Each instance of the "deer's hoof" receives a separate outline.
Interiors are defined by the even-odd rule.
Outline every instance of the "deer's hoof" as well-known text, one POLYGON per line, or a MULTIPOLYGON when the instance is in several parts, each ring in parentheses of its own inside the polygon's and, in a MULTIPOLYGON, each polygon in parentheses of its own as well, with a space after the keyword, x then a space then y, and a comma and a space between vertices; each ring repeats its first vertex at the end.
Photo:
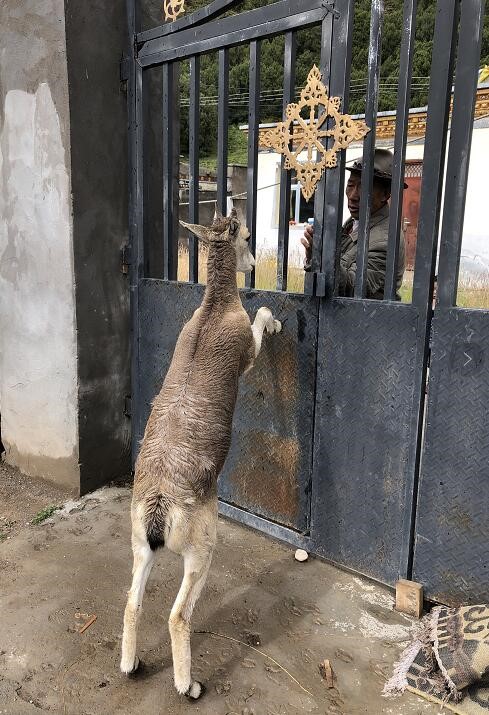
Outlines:
POLYGON ((142 668, 142 662, 137 655, 135 658, 134 664, 131 670, 124 672, 128 676, 132 676, 137 674, 142 668))
POLYGON ((185 697, 190 700, 197 700, 205 694, 206 690, 204 685, 198 681, 193 681, 193 682, 185 694, 185 697))

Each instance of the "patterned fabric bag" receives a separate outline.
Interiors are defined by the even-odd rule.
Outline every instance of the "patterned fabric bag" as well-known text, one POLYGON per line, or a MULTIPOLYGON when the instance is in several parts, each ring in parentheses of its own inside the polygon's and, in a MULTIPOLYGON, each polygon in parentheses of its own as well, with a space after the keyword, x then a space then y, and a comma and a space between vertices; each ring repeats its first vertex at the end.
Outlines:
POLYGON ((429 700, 445 705, 446 709, 461 715, 489 715, 489 605, 478 605, 456 608, 436 607, 415 628, 412 642, 401 655, 400 661, 396 664, 393 676, 384 689, 384 696, 399 694, 407 689, 429 700))

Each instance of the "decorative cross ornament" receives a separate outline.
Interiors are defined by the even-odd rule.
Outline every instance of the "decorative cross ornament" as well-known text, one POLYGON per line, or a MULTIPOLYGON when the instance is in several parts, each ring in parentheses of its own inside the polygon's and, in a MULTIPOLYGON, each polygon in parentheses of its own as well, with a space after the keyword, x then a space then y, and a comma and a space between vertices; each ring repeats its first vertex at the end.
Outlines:
POLYGON ((286 121, 278 123, 275 128, 265 133, 263 139, 263 145, 276 150, 285 156, 285 169, 295 169, 305 198, 308 202, 313 195, 325 169, 337 167, 337 152, 348 147, 351 142, 361 139, 370 131, 365 122, 340 113, 341 97, 330 98, 322 81, 322 75, 315 64, 308 76, 306 87, 302 89, 299 102, 289 104, 285 111, 286 121), (296 147, 293 146, 294 124, 298 125, 303 133, 296 138, 296 147), (298 156, 307 149, 307 159, 300 161, 298 156), (326 140, 330 137, 334 138, 334 144, 328 149, 326 140), (329 130, 327 121, 329 117, 334 119, 334 125, 329 130), (308 119, 304 118, 302 110, 308 110, 308 119))
POLYGON ((164 0, 164 6, 165 20, 168 21, 168 20, 175 21, 179 15, 185 12, 185 0, 164 0))

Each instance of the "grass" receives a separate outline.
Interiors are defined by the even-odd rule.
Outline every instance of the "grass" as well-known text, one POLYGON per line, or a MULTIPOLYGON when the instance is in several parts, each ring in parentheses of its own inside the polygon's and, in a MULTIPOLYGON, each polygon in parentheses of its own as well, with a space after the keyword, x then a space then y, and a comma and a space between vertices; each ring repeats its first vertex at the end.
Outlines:
POLYGON ((457 299, 457 305, 466 308, 470 308, 489 309, 489 276, 485 273, 481 273, 477 275, 461 273, 459 280, 457 299))
MULTIPOLYGON (((256 260, 255 277, 255 284, 256 288, 264 290, 276 290, 277 280, 277 259, 275 254, 271 251, 257 252, 256 260)), ((294 293, 303 293, 304 289, 304 271, 301 265, 289 264, 287 279, 288 283, 287 290, 294 293)), ((178 281, 189 281, 189 276, 188 249, 180 243, 179 247, 178 274, 178 281)), ((199 283, 206 284, 207 280, 207 249, 201 244, 199 244, 199 283)), ((241 273, 237 277, 238 283, 238 287, 245 288, 245 276, 241 273)))
MULTIPOLYGON (((458 288, 457 303, 458 307, 468 308, 489 309, 489 277, 481 274, 480 276, 467 276, 461 275, 458 288)), ((276 290, 277 280, 277 257, 273 251, 262 251, 257 253, 256 258, 255 280, 256 288, 264 290, 276 290)), ((287 281, 287 291, 293 293, 304 293, 304 273, 299 254, 290 254, 287 281)), ((189 281, 189 275, 188 250, 186 246, 179 244, 178 281, 189 281)), ((406 271, 400 291, 401 301, 405 303, 411 303, 413 287, 413 271, 406 271)), ((199 283, 206 284, 207 280, 207 249, 199 243, 199 283)), ((244 289, 244 274, 238 274, 238 286, 244 289)))
POLYGON ((31 524, 37 525, 41 523, 52 516, 55 512, 61 508, 60 506, 56 505, 51 505, 43 509, 38 512, 31 521, 31 524))
MULTIPOLYGON (((469 275, 461 274, 459 279, 456 303, 457 307, 481 309, 489 310, 489 276, 482 274, 476 275, 471 274, 469 275)), ((402 302, 409 303, 412 301, 413 280, 413 271, 405 272, 403 284, 400 290, 401 298, 402 302)))

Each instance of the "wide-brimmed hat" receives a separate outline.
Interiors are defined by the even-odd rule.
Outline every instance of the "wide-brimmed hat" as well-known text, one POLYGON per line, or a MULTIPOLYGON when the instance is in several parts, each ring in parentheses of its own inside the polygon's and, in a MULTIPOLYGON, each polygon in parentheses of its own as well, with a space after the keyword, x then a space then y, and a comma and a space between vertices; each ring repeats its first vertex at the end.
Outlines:
MULTIPOLYGON (((376 148, 374 155, 374 177, 387 182, 391 184, 392 178, 393 153, 388 149, 376 148)), ((363 161, 360 159, 353 162, 351 166, 346 167, 348 171, 361 173, 363 169, 363 161)), ((404 188, 408 188, 408 184, 404 183, 404 188)))

